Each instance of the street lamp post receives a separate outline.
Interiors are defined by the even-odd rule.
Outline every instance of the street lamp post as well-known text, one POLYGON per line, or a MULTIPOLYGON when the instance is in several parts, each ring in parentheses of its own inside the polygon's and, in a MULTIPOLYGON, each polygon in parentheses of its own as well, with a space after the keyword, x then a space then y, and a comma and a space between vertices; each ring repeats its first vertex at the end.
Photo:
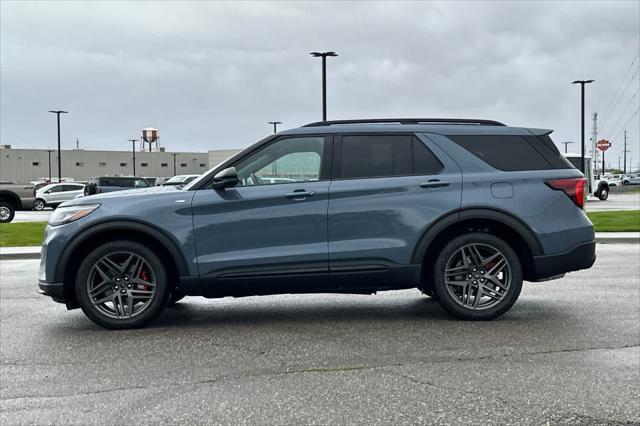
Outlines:
POLYGON ((51 149, 47 149, 48 155, 48 182, 51 182, 51 176, 52 178, 51 171, 51 149))
POLYGON ((170 154, 173 156, 174 175, 175 177, 176 175, 176 156, 179 154, 175 153, 170 154))
POLYGON ((282 124, 282 122, 278 121, 271 121, 267 123, 274 125, 273 126, 273 132, 274 134, 277 133, 277 125, 282 124))
POLYGON ((133 176, 136 176, 136 159, 135 154, 136 150, 135 147, 135 143, 139 140, 135 139, 130 139, 127 141, 132 142, 133 164, 133 176))
POLYGON ((47 112, 54 113, 57 115, 57 129, 58 151, 58 166, 59 182, 62 182, 61 177, 62 177, 61 164, 61 148, 60 125, 60 114, 68 113, 67 111, 59 110, 51 110, 47 112))
POLYGON ((585 154, 584 150, 585 134, 585 85, 594 82, 594 80, 577 80, 572 82, 572 84, 581 84, 581 169, 580 169, 583 174, 585 174, 585 154))
POLYGON ((564 144, 565 149, 565 153, 567 153, 567 148, 568 144, 572 144, 575 142, 571 141, 564 141, 566 142, 562 142, 560 143, 564 144))
POLYGON ((328 52, 311 52, 310 54, 314 57, 318 57, 322 58, 322 99, 323 117, 323 121, 327 121, 326 102, 326 57, 334 57, 338 56, 334 51, 330 51, 328 52))

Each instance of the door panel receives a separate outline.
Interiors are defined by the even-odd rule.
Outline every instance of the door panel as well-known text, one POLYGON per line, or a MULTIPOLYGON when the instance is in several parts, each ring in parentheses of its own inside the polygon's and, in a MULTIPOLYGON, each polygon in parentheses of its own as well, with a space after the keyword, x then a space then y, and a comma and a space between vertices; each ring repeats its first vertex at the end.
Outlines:
POLYGON ((324 288, 327 282, 328 272, 327 217, 329 183, 326 159, 331 146, 324 136, 286 137, 273 141, 240 159, 235 164, 239 181, 236 186, 222 190, 208 189, 197 191, 192 206, 198 266, 204 293, 237 295, 250 294, 263 294, 324 288))
MULTIPOLYGON (((461 201, 461 173, 457 165, 443 151, 427 140, 422 140, 444 166, 438 174, 423 174, 404 176, 333 180, 330 187, 329 208, 329 256, 331 280, 338 280, 338 284, 358 287, 381 286, 397 287, 415 285, 419 279, 420 265, 411 265, 411 255, 419 239, 430 225, 439 217, 459 208, 461 201)), ((338 142, 335 151, 338 156, 341 150, 338 142)))
POLYGON ((260 284, 253 282, 262 277, 273 276, 276 286, 297 285, 293 276, 300 275, 308 276, 320 273, 321 277, 299 285, 320 285, 325 283, 328 266, 327 223, 328 181, 310 182, 229 188, 222 191, 212 190, 198 190, 192 204, 198 265, 202 283, 207 286, 217 286, 227 284, 230 279, 242 288, 260 284), (296 191, 314 193, 310 196, 293 198, 287 195, 296 191))

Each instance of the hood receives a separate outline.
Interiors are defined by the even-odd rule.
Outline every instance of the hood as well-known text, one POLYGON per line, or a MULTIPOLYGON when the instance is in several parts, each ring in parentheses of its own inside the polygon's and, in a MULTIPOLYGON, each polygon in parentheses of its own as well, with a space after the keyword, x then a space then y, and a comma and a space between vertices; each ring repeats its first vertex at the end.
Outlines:
POLYGON ((181 190, 174 186, 153 186, 153 187, 133 189, 129 190, 115 191, 107 192, 88 196, 84 196, 65 202, 60 206, 66 206, 86 204, 97 202, 107 201, 111 199, 118 199, 134 197, 145 197, 169 193, 174 193, 181 190))

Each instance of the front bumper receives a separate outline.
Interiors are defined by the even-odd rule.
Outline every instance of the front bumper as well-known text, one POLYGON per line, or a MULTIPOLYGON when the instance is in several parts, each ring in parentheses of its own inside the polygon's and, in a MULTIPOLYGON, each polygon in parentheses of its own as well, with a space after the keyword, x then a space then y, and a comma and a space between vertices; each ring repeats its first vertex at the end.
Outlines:
POLYGON ((596 257, 595 250, 596 244, 594 240, 590 242, 582 243, 575 246, 571 249, 562 253, 551 255, 534 256, 533 261, 534 270, 533 280, 542 280, 569 272, 590 268, 594 264, 596 257))
POLYGON ((38 292, 43 295, 49 296, 55 301, 61 303, 65 303, 64 292, 64 283, 50 283, 39 280, 38 283, 39 290, 38 292))

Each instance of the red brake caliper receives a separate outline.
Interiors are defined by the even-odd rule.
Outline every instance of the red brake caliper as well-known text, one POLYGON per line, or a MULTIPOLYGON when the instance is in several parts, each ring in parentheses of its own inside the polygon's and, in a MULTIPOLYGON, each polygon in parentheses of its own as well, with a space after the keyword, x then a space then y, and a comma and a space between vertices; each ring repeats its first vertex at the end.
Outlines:
MULTIPOLYGON (((149 281, 149 275, 146 270, 147 269, 142 269, 140 273, 140 278, 145 281, 149 281)), ((148 290, 149 288, 148 286, 144 285, 139 285, 139 288, 140 286, 142 290, 148 290)))

